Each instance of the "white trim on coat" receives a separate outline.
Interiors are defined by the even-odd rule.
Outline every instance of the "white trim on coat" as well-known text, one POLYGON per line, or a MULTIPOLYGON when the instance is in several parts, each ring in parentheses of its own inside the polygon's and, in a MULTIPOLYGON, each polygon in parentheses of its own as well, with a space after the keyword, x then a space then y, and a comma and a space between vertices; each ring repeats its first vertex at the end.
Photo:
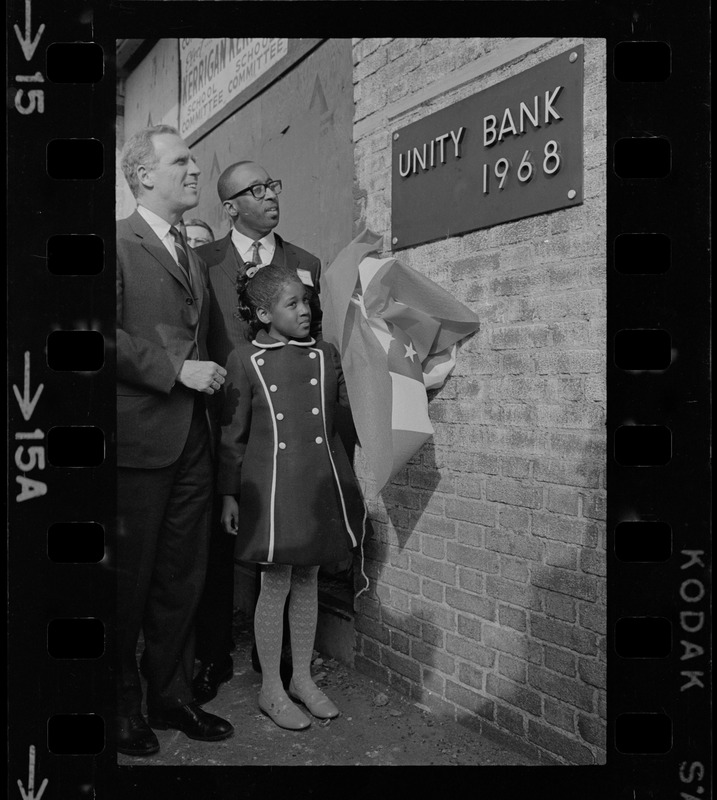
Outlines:
MULTIPOLYGON (((316 339, 312 338, 307 341, 301 341, 292 339, 285 343, 281 341, 273 340, 270 342, 260 342, 256 337, 251 343, 258 348, 267 349, 275 349, 279 347, 283 347, 289 344, 304 347, 310 347, 316 343, 316 339)), ((267 337, 271 339, 273 337, 267 337)))
POLYGON ((267 555, 267 563, 273 563, 273 558, 275 539, 275 510, 277 475, 278 435, 278 430, 271 396, 263 376, 256 361, 260 357, 267 351, 262 350, 252 355, 250 359, 258 376, 264 390, 271 414, 274 436, 273 459, 271 494, 270 513, 269 545, 267 555))
POLYGON ((346 527, 355 548, 358 543, 350 525, 343 495, 341 484, 331 451, 329 439, 327 432, 326 423, 325 394, 325 377, 324 354, 319 348, 311 348, 312 352, 318 353, 320 364, 321 392, 322 416, 322 422, 324 433, 324 441, 333 471, 338 492, 341 502, 346 527))

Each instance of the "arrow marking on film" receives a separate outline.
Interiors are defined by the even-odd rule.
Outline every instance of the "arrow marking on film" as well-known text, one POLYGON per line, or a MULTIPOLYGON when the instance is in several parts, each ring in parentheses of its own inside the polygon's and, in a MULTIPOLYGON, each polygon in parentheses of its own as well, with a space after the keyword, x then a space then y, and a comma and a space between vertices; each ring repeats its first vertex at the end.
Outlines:
POLYGON ((31 0, 25 0, 25 30, 24 37, 17 23, 13 26, 17 37, 27 62, 31 60, 33 56, 45 27, 44 23, 40 25, 34 40, 32 39, 31 22, 31 0))
POLYGON ((48 779, 44 779, 36 796, 34 789, 35 777, 35 746, 31 745, 29 749, 28 787, 27 792, 24 790, 22 782, 19 778, 17 782, 21 794, 24 800, 40 800, 48 783, 48 779))
POLYGON ((24 379, 23 394, 21 395, 17 386, 13 384, 13 390, 22 414, 25 421, 29 421, 44 387, 44 383, 39 385, 33 397, 31 397, 30 382, 30 352, 26 351, 24 355, 24 379))

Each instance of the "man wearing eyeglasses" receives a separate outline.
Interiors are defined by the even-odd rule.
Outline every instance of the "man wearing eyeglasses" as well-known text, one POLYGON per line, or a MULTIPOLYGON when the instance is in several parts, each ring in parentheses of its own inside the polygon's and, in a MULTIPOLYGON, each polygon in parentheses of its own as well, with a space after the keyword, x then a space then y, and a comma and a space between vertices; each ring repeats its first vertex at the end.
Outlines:
MULTIPOLYGON (((317 257, 273 232, 280 219, 279 198, 283 182, 272 178, 262 166, 253 161, 241 161, 227 167, 218 179, 217 191, 233 226, 227 235, 215 242, 201 246, 196 251, 208 266, 211 308, 207 346, 212 358, 223 366, 234 347, 247 346, 246 324, 234 313, 237 305, 236 280, 251 265, 284 265, 295 268, 302 282, 311 288, 312 336, 318 338, 321 333, 321 312, 318 295, 319 291, 320 263, 317 257)), ((213 524, 206 583, 196 622, 197 645, 196 654, 202 665, 192 685, 198 702, 207 702, 216 696, 220 684, 231 679, 233 673, 232 650, 232 627, 235 537, 225 532, 219 524, 213 524)), ((288 666, 282 663, 282 677, 286 677, 288 666)), ((258 659, 253 658, 255 669, 259 670, 258 659)), ((215 414, 220 415, 220 409, 215 405, 215 414)))
POLYGON ((285 240, 274 231, 280 220, 279 195, 282 190, 282 182, 272 178, 262 166, 252 161, 241 161, 227 167, 218 179, 217 192, 233 226, 226 236, 213 243, 198 248, 197 252, 208 265, 213 304, 216 312, 210 322, 208 345, 215 361, 224 365, 229 354, 235 347, 246 343, 245 326, 236 316, 236 279, 238 274, 243 274, 247 264, 274 264, 294 267, 303 283, 311 288, 312 336, 319 337, 321 330, 321 312, 318 295, 319 291, 320 262, 318 258, 307 251, 285 240))

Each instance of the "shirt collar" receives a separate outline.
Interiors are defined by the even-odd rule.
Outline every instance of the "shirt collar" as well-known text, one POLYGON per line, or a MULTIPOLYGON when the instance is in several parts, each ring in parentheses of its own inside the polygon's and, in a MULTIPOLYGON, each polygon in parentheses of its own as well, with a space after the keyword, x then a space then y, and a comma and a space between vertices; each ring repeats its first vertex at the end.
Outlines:
MULTIPOLYGON (((261 329, 257 333, 251 344, 262 349, 275 349, 285 346, 285 343, 275 339, 268 334, 265 330, 261 329)), ((303 347, 308 347, 316 344, 316 340, 310 336, 307 340, 289 340, 288 344, 303 347)))
POLYGON ((154 212, 141 205, 138 204, 137 211, 150 226, 161 240, 167 236, 171 227, 170 223, 165 220, 154 212))
MULTIPOLYGON (((250 256, 252 246, 255 240, 238 231, 236 228, 232 228, 231 237, 233 243, 242 259, 246 256, 250 256)), ((272 257, 276 246, 274 232, 270 231, 267 235, 258 240, 265 249, 267 254, 272 257)))

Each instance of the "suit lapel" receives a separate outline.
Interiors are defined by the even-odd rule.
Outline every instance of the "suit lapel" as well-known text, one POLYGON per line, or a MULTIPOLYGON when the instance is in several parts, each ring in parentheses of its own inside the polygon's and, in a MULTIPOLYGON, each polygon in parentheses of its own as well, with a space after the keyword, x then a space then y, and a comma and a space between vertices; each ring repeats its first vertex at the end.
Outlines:
POLYGON ((141 240, 141 247, 154 258, 191 294, 191 290, 181 269, 172 258, 168 251, 150 226, 136 210, 129 218, 129 222, 134 232, 141 240))
POLYGON ((219 262, 221 268, 234 285, 236 277, 241 265, 240 260, 231 239, 231 229, 229 234, 217 244, 221 245, 217 249, 218 251, 223 248, 224 252, 219 262))
POLYGON ((271 263, 282 267, 287 265, 287 258, 284 243, 279 235, 275 233, 275 251, 271 263))

